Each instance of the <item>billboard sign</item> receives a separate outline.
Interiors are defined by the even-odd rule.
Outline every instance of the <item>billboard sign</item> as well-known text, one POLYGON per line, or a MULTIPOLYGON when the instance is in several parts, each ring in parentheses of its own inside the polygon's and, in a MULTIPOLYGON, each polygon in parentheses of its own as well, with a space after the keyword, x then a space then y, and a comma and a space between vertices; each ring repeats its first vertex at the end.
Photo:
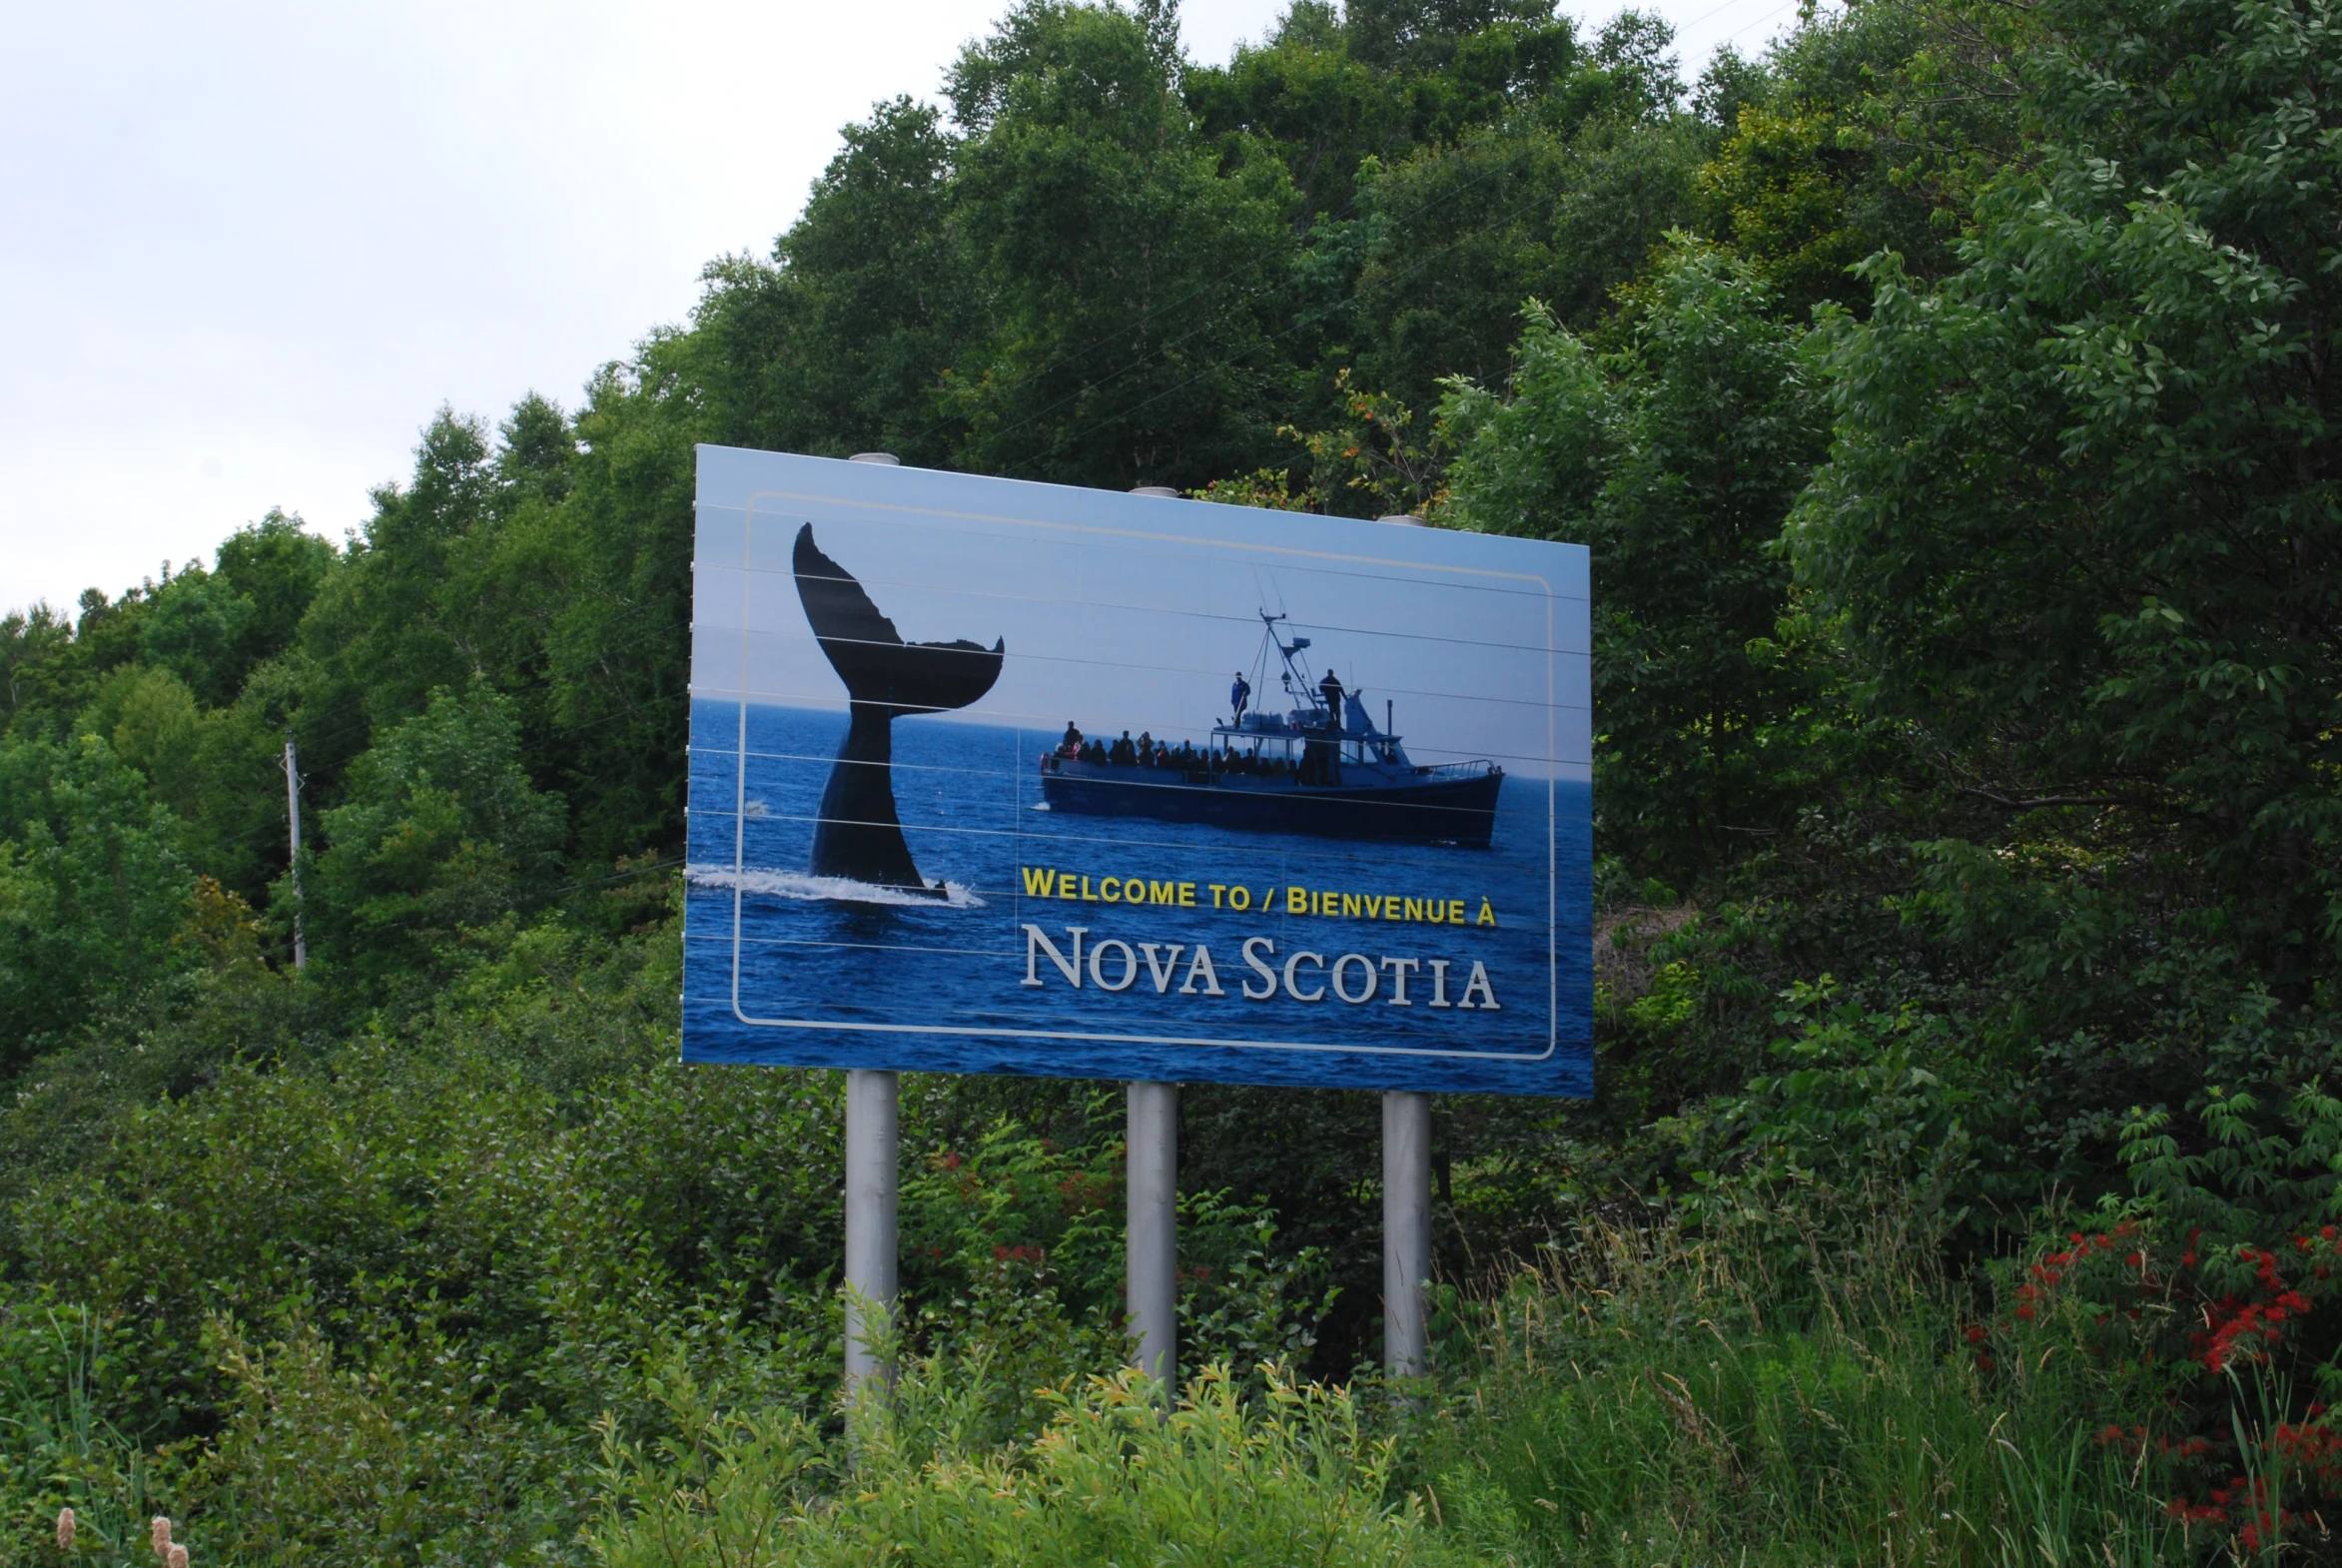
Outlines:
POLYGON ((683 1055, 689 1061, 1279 1085, 1588 1096, 1591 1092, 1591 726, 1587 552, 1578 546, 703 445, 698 465, 683 1055))

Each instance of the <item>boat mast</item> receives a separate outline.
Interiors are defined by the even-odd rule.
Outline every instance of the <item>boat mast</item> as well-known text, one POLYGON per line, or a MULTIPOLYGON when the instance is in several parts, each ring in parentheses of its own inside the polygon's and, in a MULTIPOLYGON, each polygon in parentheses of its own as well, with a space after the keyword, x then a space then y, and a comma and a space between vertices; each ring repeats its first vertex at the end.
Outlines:
MULTIPOLYGON (((1288 644, 1276 634, 1275 625, 1287 617, 1282 613, 1271 615, 1263 609, 1255 609, 1264 624, 1264 641, 1257 660, 1256 692, 1265 682, 1268 649, 1273 646, 1278 654, 1284 673, 1283 687, 1288 696, 1313 711, 1321 705, 1301 652, 1310 646, 1310 639, 1296 636, 1288 644)), ((1254 708, 1257 712, 1261 706, 1255 699, 1254 708)))

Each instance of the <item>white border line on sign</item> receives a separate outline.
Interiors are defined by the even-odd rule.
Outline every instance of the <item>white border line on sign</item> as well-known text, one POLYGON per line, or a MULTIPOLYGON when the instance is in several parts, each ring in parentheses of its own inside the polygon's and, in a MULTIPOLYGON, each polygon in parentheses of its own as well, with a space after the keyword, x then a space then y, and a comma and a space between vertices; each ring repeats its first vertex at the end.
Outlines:
POLYGON ((1240 541, 896 504, 800 492, 757 491, 742 505, 742 624, 736 783, 731 989, 732 1011, 740 1022, 751 1027, 823 1032, 947 1036, 975 1039, 1196 1047, 1260 1051, 1412 1057, 1527 1064, 1548 1061, 1558 1049, 1558 869, 1555 825, 1554 690, 1554 592, 1548 579, 1536 574, 1408 561, 1240 541), (1546 605, 1548 932, 1548 1046, 1534 1054, 1340 1044, 1039 1030, 961 1025, 917 1025, 765 1018, 748 1015, 741 1006, 741 937, 748 744, 748 638, 756 506, 766 500, 844 507, 1231 550, 1533 583, 1542 591, 1546 605))

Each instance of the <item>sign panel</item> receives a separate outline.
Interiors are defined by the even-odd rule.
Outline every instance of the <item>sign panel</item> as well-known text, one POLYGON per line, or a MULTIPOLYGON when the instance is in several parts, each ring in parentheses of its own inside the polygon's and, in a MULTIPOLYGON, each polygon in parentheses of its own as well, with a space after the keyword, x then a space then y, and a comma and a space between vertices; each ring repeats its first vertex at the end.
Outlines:
POLYGON ((699 450, 683 1054, 686 1061, 1579 1096, 1591 1094, 1590 678, 1587 552, 1575 546, 703 445, 699 450))

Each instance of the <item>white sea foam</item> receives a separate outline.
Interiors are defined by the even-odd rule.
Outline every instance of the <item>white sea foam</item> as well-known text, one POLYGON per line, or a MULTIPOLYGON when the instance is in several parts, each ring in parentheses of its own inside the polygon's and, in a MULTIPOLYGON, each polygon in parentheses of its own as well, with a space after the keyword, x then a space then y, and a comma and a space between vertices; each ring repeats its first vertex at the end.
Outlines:
POLYGON ((929 908, 945 905, 955 908, 986 908, 985 900, 960 883, 944 883, 945 898, 922 895, 902 888, 880 886, 853 880, 762 868, 746 868, 736 874, 731 867, 718 864, 694 864, 686 867, 686 879, 695 885, 718 888, 738 887, 745 893, 803 901, 828 901, 929 908))

